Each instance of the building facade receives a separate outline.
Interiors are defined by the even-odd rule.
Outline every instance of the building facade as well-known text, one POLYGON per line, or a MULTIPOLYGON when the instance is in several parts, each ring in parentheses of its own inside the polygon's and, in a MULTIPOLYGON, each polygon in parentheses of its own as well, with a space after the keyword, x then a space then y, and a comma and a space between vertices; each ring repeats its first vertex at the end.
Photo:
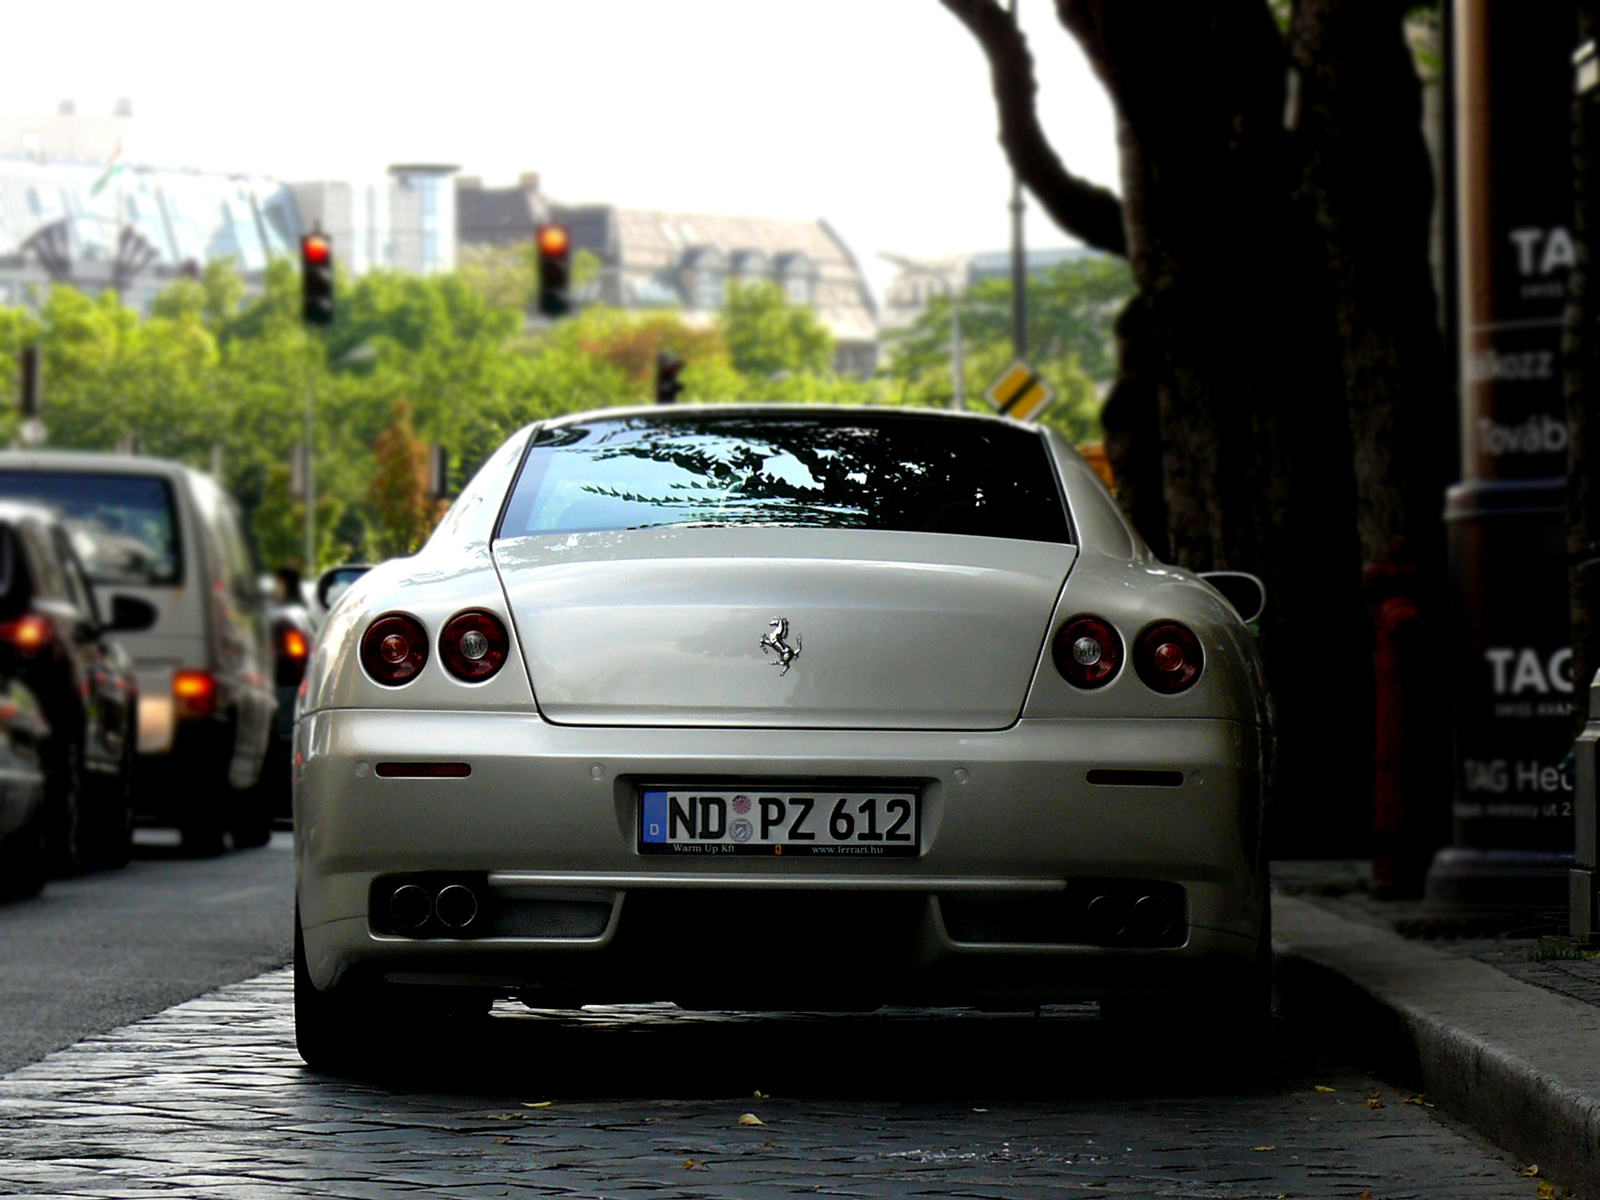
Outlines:
POLYGON ((677 309, 691 323, 711 321, 722 309, 730 282, 771 282, 782 288, 791 302, 811 308, 836 341, 835 370, 852 375, 869 376, 877 366, 879 314, 865 279, 849 248, 827 222, 708 215, 625 208, 606 204, 560 205, 541 195, 538 175, 526 173, 513 188, 484 188, 476 177, 457 179, 459 242, 463 252, 530 244, 540 224, 558 220, 570 229, 574 251, 591 253, 600 264, 596 277, 574 298, 581 304, 599 303, 630 310, 677 309))

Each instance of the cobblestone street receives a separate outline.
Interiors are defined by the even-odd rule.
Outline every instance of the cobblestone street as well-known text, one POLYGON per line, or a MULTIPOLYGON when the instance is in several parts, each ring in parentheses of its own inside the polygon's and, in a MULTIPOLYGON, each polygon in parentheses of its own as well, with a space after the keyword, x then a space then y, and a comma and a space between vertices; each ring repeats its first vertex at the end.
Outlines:
MULTIPOLYGON (((899 1012, 863 1018, 752 1017, 636 1007, 553 1016, 502 1003, 488 1028, 454 1035, 422 1070, 364 1082, 313 1075, 302 1067, 293 1047, 290 972, 282 969, 224 989, 54 1055, 0 1079, 0 1193, 57 1197, 538 1196, 776 1197, 793 1195, 1035 1197, 1042 1195, 1228 1197, 1533 1197, 1537 1180, 1519 1177, 1517 1165, 1386 1084, 1331 1065, 1308 1045, 1316 1036, 1281 1028, 1270 1078, 1255 1088, 1161 1071, 1109 1037, 1090 1006, 1029 1018, 899 1012)), ((419 1029, 418 1045, 438 1038, 419 1029)))

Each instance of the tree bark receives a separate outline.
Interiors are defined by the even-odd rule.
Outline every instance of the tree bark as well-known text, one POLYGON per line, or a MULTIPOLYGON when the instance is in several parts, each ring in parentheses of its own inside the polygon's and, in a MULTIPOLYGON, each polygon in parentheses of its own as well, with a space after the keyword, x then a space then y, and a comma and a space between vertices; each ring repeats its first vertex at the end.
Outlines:
POLYGON ((1449 706, 1431 701, 1445 642, 1446 576, 1442 502, 1455 471, 1455 408, 1448 386, 1429 255, 1434 195, 1432 171, 1422 130, 1422 89, 1404 35, 1405 0, 1297 0, 1287 41, 1299 82, 1296 127, 1305 156, 1304 196, 1322 239, 1338 334, 1343 393, 1354 457, 1357 523, 1366 589, 1377 639, 1374 889, 1384 895, 1418 894, 1433 851, 1448 838, 1449 706))

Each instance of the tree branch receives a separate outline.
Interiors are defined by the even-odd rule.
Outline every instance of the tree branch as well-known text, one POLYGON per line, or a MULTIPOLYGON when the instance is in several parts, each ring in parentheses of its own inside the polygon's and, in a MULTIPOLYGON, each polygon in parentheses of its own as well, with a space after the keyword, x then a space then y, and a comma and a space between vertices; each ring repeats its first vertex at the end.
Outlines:
POLYGON ((1092 247, 1125 257, 1127 253, 1122 204, 1112 192, 1069 173, 1051 146, 1038 119, 1033 60, 1020 29, 995 0, 939 0, 975 36, 989 61, 1000 120, 999 140, 1020 179, 1059 227, 1092 247))

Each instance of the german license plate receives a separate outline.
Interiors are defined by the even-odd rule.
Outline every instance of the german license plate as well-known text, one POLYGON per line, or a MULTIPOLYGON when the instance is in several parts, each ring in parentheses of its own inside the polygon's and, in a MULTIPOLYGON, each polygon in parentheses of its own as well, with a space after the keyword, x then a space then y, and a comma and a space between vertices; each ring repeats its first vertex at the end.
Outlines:
POLYGON ((773 856, 912 857, 919 852, 919 797, 914 790, 804 790, 694 788, 644 788, 640 795, 640 851, 649 854, 748 854, 773 856))

